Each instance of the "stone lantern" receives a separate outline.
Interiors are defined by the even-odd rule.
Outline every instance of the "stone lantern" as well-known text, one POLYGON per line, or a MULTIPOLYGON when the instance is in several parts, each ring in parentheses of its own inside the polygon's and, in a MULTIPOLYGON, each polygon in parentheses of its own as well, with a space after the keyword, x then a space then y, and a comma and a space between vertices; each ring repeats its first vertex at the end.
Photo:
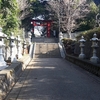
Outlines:
POLYGON ((2 28, 0 28, 0 70, 5 69, 7 66, 5 60, 4 62, 3 50, 4 45, 5 46, 4 42, 4 38, 8 37, 2 32, 2 28))
POLYGON ((80 44, 81 52, 79 56, 79 58, 84 59, 85 57, 84 51, 84 47, 85 45, 84 44, 86 40, 85 40, 83 36, 82 36, 80 40, 79 39, 80 44))
POLYGON ((90 61, 94 63, 98 63, 99 59, 96 55, 96 52, 98 51, 96 51, 99 46, 98 47, 98 43, 99 39, 98 39, 96 34, 94 34, 92 40, 91 38, 92 44, 92 46, 91 46, 93 49, 93 55, 90 59, 90 61))
POLYGON ((28 32, 29 42, 30 46, 32 42, 32 39, 31 41, 32 36, 31 32, 28 32))
POLYGON ((26 41, 23 41, 22 45, 23 45, 22 49, 23 47, 22 55, 26 54, 25 53, 26 47, 27 49, 26 41))
POLYGON ((17 54, 18 58, 21 58, 22 56, 22 52, 21 54, 22 50, 21 41, 19 34, 17 37, 17 54))
POLYGON ((15 37, 11 35, 10 39, 9 37, 10 42, 9 47, 10 45, 10 52, 11 62, 14 62, 18 60, 16 58, 17 50, 15 42, 16 38, 15 37))

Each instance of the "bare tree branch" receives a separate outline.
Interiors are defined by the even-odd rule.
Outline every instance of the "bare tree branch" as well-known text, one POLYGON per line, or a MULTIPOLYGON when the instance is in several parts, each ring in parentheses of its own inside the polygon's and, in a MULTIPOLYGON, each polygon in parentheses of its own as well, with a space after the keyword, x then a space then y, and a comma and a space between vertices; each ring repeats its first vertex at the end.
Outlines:
POLYGON ((71 38, 71 32, 72 32, 75 27, 76 29, 75 21, 76 19, 85 17, 87 14, 88 12, 89 14, 89 6, 86 2, 86 0, 52 0, 54 1, 50 1, 49 4, 50 4, 53 11, 55 11, 55 12, 58 16, 57 15, 59 22, 60 20, 60 28, 64 30, 62 31, 67 31, 68 35, 69 33, 69 38, 71 38))

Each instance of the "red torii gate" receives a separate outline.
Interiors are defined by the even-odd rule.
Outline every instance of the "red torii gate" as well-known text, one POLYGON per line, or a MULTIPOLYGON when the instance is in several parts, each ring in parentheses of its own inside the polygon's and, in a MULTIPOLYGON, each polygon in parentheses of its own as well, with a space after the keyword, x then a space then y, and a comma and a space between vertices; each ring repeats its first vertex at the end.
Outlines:
POLYGON ((47 26, 47 37, 50 37, 50 32, 52 21, 53 20, 33 20, 32 18, 31 24, 33 25, 33 29, 32 29, 34 33, 34 27, 37 26, 47 26), (39 24, 37 24, 38 21, 39 24))

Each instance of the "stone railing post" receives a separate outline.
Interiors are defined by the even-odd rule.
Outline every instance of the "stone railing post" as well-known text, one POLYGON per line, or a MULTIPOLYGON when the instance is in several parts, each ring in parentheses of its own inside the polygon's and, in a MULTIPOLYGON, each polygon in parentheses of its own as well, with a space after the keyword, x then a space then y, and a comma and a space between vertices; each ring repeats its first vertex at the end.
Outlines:
POLYGON ((91 38, 92 44, 92 46, 91 46, 93 49, 93 55, 90 59, 90 61, 94 63, 98 63, 99 59, 96 55, 96 52, 98 51, 96 51, 99 46, 98 47, 98 43, 99 39, 98 39, 96 34, 94 34, 92 40, 91 38))
POLYGON ((59 34, 59 43, 61 44, 62 43, 63 35, 61 31, 59 34))
POLYGON ((4 61, 3 48, 5 46, 4 41, 3 39, 7 36, 2 32, 2 28, 0 28, 0 70, 5 69, 7 66, 5 61, 4 61))
POLYGON ((80 44, 81 52, 79 56, 79 58, 84 59, 85 57, 84 51, 84 47, 85 45, 84 44, 86 40, 85 40, 83 36, 82 36, 80 40, 79 39, 80 44))

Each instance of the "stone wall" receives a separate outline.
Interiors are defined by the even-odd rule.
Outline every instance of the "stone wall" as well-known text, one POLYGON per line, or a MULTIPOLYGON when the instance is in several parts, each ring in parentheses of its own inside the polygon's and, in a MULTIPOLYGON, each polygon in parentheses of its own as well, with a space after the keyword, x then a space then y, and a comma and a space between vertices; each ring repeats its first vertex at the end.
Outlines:
POLYGON ((11 65, 5 69, 1 71, 0 72, 0 100, 4 100, 4 99, 9 91, 12 89, 13 85, 17 82, 18 78, 19 77, 20 77, 22 70, 23 72, 25 68, 26 68, 30 61, 31 60, 29 56, 26 56, 24 57, 18 61, 17 61, 13 63, 11 63, 11 65))
POLYGON ((67 60, 73 63, 86 70, 94 74, 99 77, 100 77, 100 64, 95 64, 91 62, 88 60, 78 59, 80 58, 76 57, 66 54, 66 60, 67 60))

